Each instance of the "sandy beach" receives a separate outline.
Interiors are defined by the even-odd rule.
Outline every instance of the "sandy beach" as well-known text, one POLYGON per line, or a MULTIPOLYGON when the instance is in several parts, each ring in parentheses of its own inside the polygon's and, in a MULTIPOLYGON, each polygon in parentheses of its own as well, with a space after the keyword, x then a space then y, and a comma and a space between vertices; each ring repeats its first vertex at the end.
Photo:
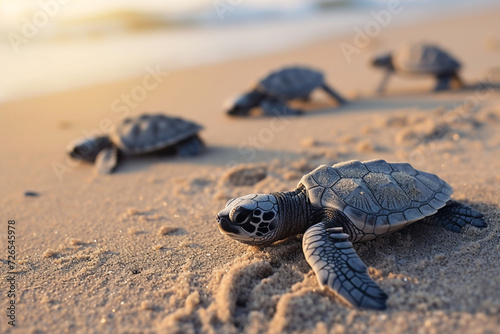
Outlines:
POLYGON ((486 70, 500 66, 500 9, 482 13, 394 28, 387 26, 347 61, 339 46, 342 42, 353 44, 354 34, 315 43, 282 52, 170 72, 152 64, 140 77, 6 103, 0 106, 1 173, 2 239, 1 311, 0 332, 5 333, 500 333, 500 92, 482 87, 432 93, 433 79, 393 77, 384 96, 376 96, 375 90, 384 73, 369 66, 371 56, 410 41, 431 41, 447 49, 464 64, 460 74, 468 85, 491 81, 486 70), (348 306, 331 292, 321 290, 314 274, 303 255, 300 235, 263 249, 246 245, 220 234, 214 218, 229 199, 246 194, 293 190, 302 176, 321 164, 329 165, 352 159, 363 161, 373 159, 411 163, 415 168, 439 175, 455 189, 452 198, 465 203, 484 214, 489 227, 484 229, 469 227, 461 234, 417 223, 389 236, 354 246, 373 278, 389 296, 386 312, 358 310, 348 306), (65 156, 67 143, 88 133, 106 132, 112 122, 148 111, 184 117, 205 126, 200 135, 208 147, 204 154, 191 158, 150 156, 126 159, 112 175, 97 175, 91 164, 74 162, 65 156), (223 112, 223 102, 247 89, 259 75, 286 64, 305 64, 324 70, 328 83, 352 102, 339 108, 320 92, 314 95, 304 116, 284 118, 228 118, 223 112), (8 273, 7 235, 8 221, 15 220, 16 252, 14 274, 8 273), (10 299, 6 297, 12 275, 15 279, 16 327, 9 326, 6 314, 10 299), (125 103, 124 96, 132 96, 147 80, 151 84, 142 97, 125 103), (249 181, 235 185, 230 176, 241 170, 249 181), (36 192, 39 196, 24 196, 27 191, 36 192))

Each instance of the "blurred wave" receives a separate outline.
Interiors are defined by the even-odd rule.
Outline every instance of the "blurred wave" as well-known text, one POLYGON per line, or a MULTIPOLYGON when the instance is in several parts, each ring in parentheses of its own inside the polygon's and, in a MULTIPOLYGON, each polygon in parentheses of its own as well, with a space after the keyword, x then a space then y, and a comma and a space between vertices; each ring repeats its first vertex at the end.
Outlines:
MULTIPOLYGON (((372 20, 371 11, 387 8, 387 0, 357 0, 353 1, 333 0, 192 0, 177 1, 135 0, 0 0, 0 64, 4 64, 0 78, 0 101, 19 99, 107 81, 111 81, 144 75, 146 67, 159 67, 165 71, 277 51, 341 34, 352 33, 352 28, 372 20)), ((439 19, 456 11, 486 10, 489 5, 498 5, 498 0, 480 0, 472 2, 467 0, 415 0, 401 2, 405 10, 391 21, 391 27, 433 17, 439 19)))
POLYGON ((304 18, 319 11, 329 10, 343 6, 358 6, 366 1, 322 0, 277 0, 273 1, 217 0, 208 1, 204 0, 185 0, 181 2, 147 1, 129 0, 123 1, 109 0, 104 2, 93 0, 73 0, 65 4, 56 0, 35 1, 31 0, 3 0, 0 4, 2 9, 0 13, 0 31, 4 33, 22 30, 23 23, 27 21, 37 21, 33 18, 43 12, 49 19, 47 25, 43 24, 43 30, 37 38, 49 38, 74 35, 78 37, 88 36, 92 37, 100 35, 141 32, 160 29, 171 29, 188 25, 196 25, 200 26, 236 24, 248 22, 259 22, 271 20, 304 18))

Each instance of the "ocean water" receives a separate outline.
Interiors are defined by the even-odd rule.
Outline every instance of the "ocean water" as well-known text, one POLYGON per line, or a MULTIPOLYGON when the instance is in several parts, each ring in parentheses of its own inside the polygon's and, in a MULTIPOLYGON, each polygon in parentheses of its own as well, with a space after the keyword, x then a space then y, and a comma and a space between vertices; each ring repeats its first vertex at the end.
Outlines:
MULTIPOLYGON (((355 1, 301 0, 185 0, 181 1, 133 0, 1 0, 0 5, 0 102, 25 98, 110 81, 143 75, 151 68, 159 69, 163 72, 241 57, 247 57, 272 52, 347 33, 373 19, 372 12, 388 8, 388 1, 364 0, 355 1)), ((391 17, 391 27, 423 20, 435 20, 472 11, 485 11, 499 5, 497 0, 481 0, 475 1, 453 0, 415 0, 399 2, 400 13, 391 17)))

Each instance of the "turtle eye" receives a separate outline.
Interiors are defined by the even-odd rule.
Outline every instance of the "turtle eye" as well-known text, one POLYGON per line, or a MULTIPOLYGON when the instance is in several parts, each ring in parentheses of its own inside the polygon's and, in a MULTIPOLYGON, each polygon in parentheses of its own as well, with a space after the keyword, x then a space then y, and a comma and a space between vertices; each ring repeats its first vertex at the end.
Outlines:
POLYGON ((237 225, 242 225, 250 221, 253 215, 253 211, 240 207, 234 210, 232 217, 232 222, 237 225))

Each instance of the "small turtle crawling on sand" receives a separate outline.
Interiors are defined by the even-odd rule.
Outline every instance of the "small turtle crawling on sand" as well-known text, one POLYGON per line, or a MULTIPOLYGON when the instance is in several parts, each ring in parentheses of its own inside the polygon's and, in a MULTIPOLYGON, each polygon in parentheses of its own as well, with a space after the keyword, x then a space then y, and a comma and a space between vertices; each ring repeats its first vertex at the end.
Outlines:
POLYGON ((143 114, 137 117, 126 118, 119 124, 113 127, 109 135, 86 137, 76 140, 68 146, 68 153, 72 158, 89 162, 95 162, 97 171, 102 174, 111 173, 117 165, 120 155, 141 155, 151 153, 163 153, 168 154, 175 153, 181 156, 191 156, 199 154, 205 146, 197 133, 203 128, 198 124, 175 117, 171 117, 160 114, 143 114))
POLYGON ((262 109, 264 115, 270 116, 277 115, 297 115, 304 112, 299 109, 294 109, 287 106, 286 101, 296 99, 300 99, 308 101, 313 90, 317 88, 321 88, 341 105, 347 101, 339 95, 326 84, 323 73, 306 67, 295 66, 293 67, 286 67, 271 73, 259 81, 255 88, 239 97, 227 112, 231 116, 247 116, 252 108, 259 107, 262 109))
POLYGON ((463 87, 463 83, 458 75, 458 71, 461 66, 459 62, 449 54, 437 46, 430 44, 416 43, 418 44, 409 44, 400 48, 391 54, 386 54, 379 56, 373 60, 372 65, 376 67, 384 68, 386 73, 377 90, 379 93, 383 92, 390 76, 394 73, 412 75, 431 75, 436 77, 437 81, 434 91, 449 90, 451 84, 454 80, 459 87, 463 87))
POLYGON ((366 266, 357 255, 352 243, 367 241, 398 230, 418 221, 459 233, 467 224, 484 229, 487 225, 482 214, 463 204, 449 199, 453 189, 444 181, 435 175, 416 170, 408 163, 388 163, 382 160, 362 162, 353 160, 330 166, 322 165, 303 177, 294 191, 265 194, 252 194, 230 200, 216 218, 220 231, 241 242, 253 245, 266 245, 299 234, 303 234, 303 250, 306 259, 313 269, 322 288, 327 287, 335 292, 343 299, 354 306, 368 309, 385 310, 387 296, 369 276, 366 266))

